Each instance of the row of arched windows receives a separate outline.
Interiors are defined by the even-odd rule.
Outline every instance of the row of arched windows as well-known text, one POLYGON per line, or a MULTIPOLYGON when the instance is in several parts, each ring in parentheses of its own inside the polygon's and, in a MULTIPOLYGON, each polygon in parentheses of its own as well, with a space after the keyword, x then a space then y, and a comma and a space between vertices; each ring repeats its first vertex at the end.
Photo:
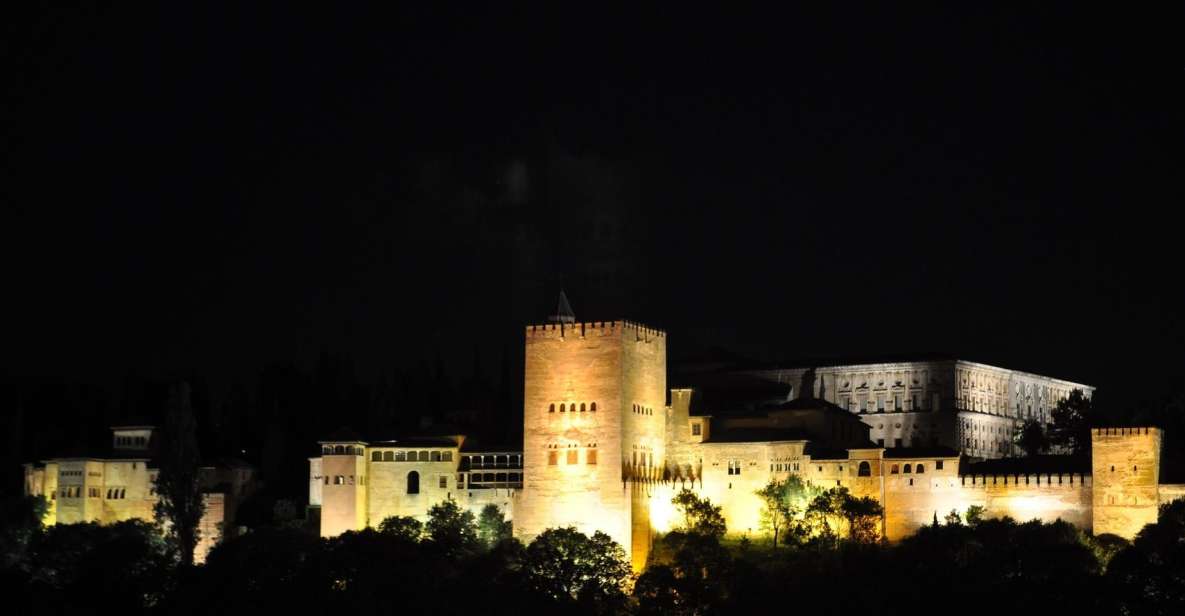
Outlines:
POLYGON ((453 458, 452 451, 395 451, 390 450, 386 451, 372 451, 371 462, 414 461, 451 462, 453 458))
MULTIPOLYGON (((559 412, 597 412, 597 406, 596 402, 586 403, 580 402, 582 403, 560 403, 558 406, 559 412)), ((549 405, 549 413, 555 413, 557 408, 557 404, 553 403, 549 405)))
POLYGON ((925 474, 925 468, 923 464, 919 463, 915 466, 911 464, 905 463, 903 469, 897 464, 893 464, 890 469, 890 474, 900 474, 898 473, 909 474, 914 473, 916 467, 916 474, 925 474))
POLYGON ((633 404, 633 413, 643 415, 653 415, 653 409, 649 407, 645 407, 638 404, 633 404))
POLYGON ((126 488, 109 488, 107 491, 106 497, 108 500, 121 499, 126 499, 126 488))

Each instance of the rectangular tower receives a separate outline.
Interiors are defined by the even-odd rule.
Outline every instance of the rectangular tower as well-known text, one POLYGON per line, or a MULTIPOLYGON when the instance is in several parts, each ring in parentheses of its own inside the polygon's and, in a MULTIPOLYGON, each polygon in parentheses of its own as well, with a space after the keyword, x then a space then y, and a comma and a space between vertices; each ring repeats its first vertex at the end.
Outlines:
POLYGON ((661 331, 625 321, 581 323, 565 322, 527 327, 525 345, 523 494, 515 513, 515 534, 527 542, 548 528, 572 526, 586 534, 603 531, 624 547, 636 570, 645 562, 650 546, 649 505, 645 495, 648 483, 660 479, 665 452, 666 337, 661 331))
POLYGON ((1117 427, 1113 428, 1095 428, 1091 430, 1093 488, 1093 533, 1097 535, 1108 533, 1131 539, 1146 525, 1157 521, 1159 504, 1159 470, 1161 442, 1160 429, 1148 427, 1117 427))

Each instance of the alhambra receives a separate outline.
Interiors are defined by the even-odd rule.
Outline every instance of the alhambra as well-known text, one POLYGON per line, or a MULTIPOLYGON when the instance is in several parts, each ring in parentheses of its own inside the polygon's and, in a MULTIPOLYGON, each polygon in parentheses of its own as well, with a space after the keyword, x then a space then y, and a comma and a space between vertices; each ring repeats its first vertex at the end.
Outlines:
MULTIPOLYGON (((751 366, 701 371, 694 386, 670 386, 667 376, 667 333, 630 321, 578 322, 563 297, 548 323, 526 327, 522 448, 477 446, 463 434, 370 441, 347 430, 326 436, 309 462, 309 509, 325 538, 377 525, 389 516, 427 517, 430 506, 449 499, 475 512, 493 503, 512 521, 515 535, 527 542, 549 528, 571 526, 588 534, 602 530, 624 547, 636 571, 644 567, 656 536, 673 528, 672 496, 686 488, 720 506, 731 533, 760 534, 758 490, 771 481, 797 477, 809 486, 847 488, 853 496, 874 498, 884 509, 879 533, 889 541, 899 540, 950 511, 982 506, 987 516, 1067 521, 1095 534, 1110 533, 1129 538, 1156 518, 1159 504, 1185 496, 1185 486, 1159 483, 1161 432, 1155 427, 1094 428, 1089 459, 1060 456, 1016 458, 1011 434, 1027 418, 1048 422, 1052 408, 1076 390, 1093 395, 1091 386, 952 358, 916 358, 792 366, 751 366)), ((151 426, 116 427, 113 455, 54 459, 26 465, 25 493, 45 495, 50 504, 48 523, 150 518, 154 501, 151 426)), ((254 471, 240 461, 223 461, 204 470, 208 505, 199 559, 208 551, 221 528, 230 527, 237 502, 254 490, 254 471)))

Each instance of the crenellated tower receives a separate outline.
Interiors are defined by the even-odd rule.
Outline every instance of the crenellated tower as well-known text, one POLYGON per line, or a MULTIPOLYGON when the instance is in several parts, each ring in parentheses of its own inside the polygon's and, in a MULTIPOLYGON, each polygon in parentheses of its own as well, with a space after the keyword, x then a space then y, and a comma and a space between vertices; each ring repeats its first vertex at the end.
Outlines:
POLYGON ((641 568, 649 552, 651 538, 647 489, 650 482, 660 479, 665 452, 666 333, 628 321, 577 322, 562 300, 559 317, 546 324, 527 327, 525 335, 523 494, 515 513, 515 534, 528 541, 548 528, 572 526, 587 534, 603 530, 626 549, 636 570, 641 568))
POLYGON ((1096 428, 1091 430, 1093 486, 1092 500, 1093 530, 1095 535, 1110 533, 1131 539, 1146 524, 1157 522, 1159 502, 1159 471, 1162 436, 1159 428, 1145 427, 1125 427, 1121 428, 1096 428))

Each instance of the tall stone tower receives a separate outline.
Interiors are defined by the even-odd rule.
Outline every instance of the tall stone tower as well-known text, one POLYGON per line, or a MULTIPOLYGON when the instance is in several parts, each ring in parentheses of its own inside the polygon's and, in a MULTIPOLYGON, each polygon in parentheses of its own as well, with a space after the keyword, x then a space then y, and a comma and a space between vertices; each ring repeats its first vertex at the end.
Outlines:
POLYGON ((365 443, 354 438, 320 442, 322 449, 321 465, 322 479, 322 512, 320 523, 321 537, 333 537, 347 531, 364 529, 367 525, 367 507, 365 443))
POLYGON ((625 548, 636 570, 644 566, 651 544, 648 492, 650 482, 660 478, 665 452, 666 333, 627 321, 578 323, 562 297, 559 311, 548 324, 527 327, 525 342, 524 422, 524 487, 515 515, 515 534, 528 541, 548 528, 572 526, 587 534, 602 530, 625 548))
POLYGON ((1129 539, 1133 538, 1145 524, 1156 522, 1158 515, 1159 499, 1158 495, 1160 455, 1162 437, 1160 429, 1147 427, 1132 428, 1096 428, 1091 431, 1092 453, 1093 534, 1112 533, 1129 539))

